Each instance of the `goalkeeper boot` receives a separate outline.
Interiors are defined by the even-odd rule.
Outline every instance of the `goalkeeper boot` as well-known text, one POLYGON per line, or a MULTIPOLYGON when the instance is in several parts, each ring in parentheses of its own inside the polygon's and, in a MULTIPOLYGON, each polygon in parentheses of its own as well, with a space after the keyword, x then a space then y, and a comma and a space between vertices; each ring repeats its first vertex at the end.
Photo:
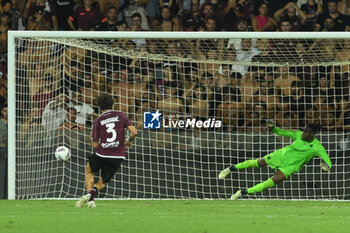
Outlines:
POLYGON ((240 190, 238 190, 235 194, 231 196, 230 200, 237 200, 242 197, 242 191, 240 190))
POLYGON ((88 204, 88 208, 95 208, 96 206, 95 202, 93 201, 89 201, 88 204))
POLYGON ((75 203, 75 207, 79 208, 83 206, 87 203, 91 196, 91 194, 85 194, 87 195, 83 195, 80 199, 81 200, 79 200, 75 203))
POLYGON ((218 176, 219 179, 223 179, 228 175, 231 173, 231 168, 230 170, 231 167, 232 166, 228 167, 220 172, 218 176))

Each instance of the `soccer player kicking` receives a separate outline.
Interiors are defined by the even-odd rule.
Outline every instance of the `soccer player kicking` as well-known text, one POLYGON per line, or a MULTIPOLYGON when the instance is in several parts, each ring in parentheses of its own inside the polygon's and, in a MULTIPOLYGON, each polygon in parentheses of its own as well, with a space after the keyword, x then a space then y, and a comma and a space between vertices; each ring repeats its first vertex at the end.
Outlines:
POLYGON ((318 139, 315 138, 315 133, 320 129, 320 125, 316 123, 307 124, 303 132, 301 131, 283 130, 275 126, 274 121, 268 119, 267 123, 267 127, 278 135, 285 136, 292 138, 295 141, 290 145, 277 150, 267 155, 263 158, 253 160, 249 160, 229 167, 220 172, 218 176, 219 179, 223 179, 233 171, 253 167, 262 167, 267 165, 272 168, 277 168, 277 172, 268 180, 245 190, 239 190, 229 199, 234 200, 239 199, 244 194, 251 194, 259 192, 272 187, 281 182, 299 170, 314 157, 317 156, 321 158, 325 162, 320 165, 323 170, 330 172, 332 164, 326 151, 318 139))
POLYGON ((114 175, 121 165, 126 155, 126 147, 131 148, 134 139, 138 133, 136 129, 132 124, 128 117, 124 113, 112 110, 114 102, 112 96, 108 94, 101 94, 96 98, 96 102, 100 110, 101 114, 93 123, 92 136, 92 145, 95 150, 93 154, 89 157, 89 161, 87 164, 85 172, 85 185, 88 192, 87 194, 82 196, 80 200, 75 203, 75 207, 81 207, 88 203, 88 207, 96 207, 94 199, 98 192, 104 188, 114 175), (94 186, 94 173, 101 171, 101 176, 98 182, 94 186), (126 127, 130 131, 130 135, 125 142, 125 131, 126 127))

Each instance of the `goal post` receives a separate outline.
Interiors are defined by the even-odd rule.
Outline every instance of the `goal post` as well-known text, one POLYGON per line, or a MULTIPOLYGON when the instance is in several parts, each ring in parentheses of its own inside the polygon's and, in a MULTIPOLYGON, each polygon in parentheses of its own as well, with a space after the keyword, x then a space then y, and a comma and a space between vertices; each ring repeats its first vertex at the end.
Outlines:
POLYGON ((16 179, 16 130, 10 130, 16 128, 16 116, 15 109, 16 100, 15 102, 16 91, 15 87, 16 83, 15 78, 15 66, 16 64, 15 59, 16 55, 15 48, 15 37, 9 31, 8 36, 8 69, 8 86, 8 100, 7 98, 8 104, 8 199, 12 200, 15 199, 16 179))
POLYGON ((291 143, 288 139, 268 133, 265 129, 264 120, 274 118, 279 128, 302 129, 306 122, 318 121, 325 128, 318 137, 325 146, 335 166, 330 174, 322 172, 319 166, 321 160, 313 159, 299 172, 277 187, 249 197, 255 198, 304 199, 327 199, 348 200, 350 196, 350 108, 346 104, 349 100, 350 32, 215 32, 84 32, 8 31, 8 199, 66 198, 76 198, 84 194, 84 167, 92 150, 90 143, 91 123, 97 116, 98 110, 93 100, 98 94, 106 92, 112 94, 116 102, 114 108, 125 112, 137 127, 140 133, 121 168, 100 195, 101 198, 169 198, 226 199, 238 189, 250 187, 271 177, 275 171, 267 168, 241 170, 224 180, 217 180, 218 173, 230 164, 261 157, 291 143), (72 158, 65 162, 55 161, 54 149, 62 144, 72 150, 72 158))

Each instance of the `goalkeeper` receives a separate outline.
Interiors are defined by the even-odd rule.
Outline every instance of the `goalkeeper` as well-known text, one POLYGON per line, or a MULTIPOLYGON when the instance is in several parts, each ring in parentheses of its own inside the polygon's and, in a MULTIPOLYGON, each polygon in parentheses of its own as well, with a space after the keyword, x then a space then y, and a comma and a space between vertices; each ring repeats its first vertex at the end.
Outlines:
POLYGON ((295 141, 290 145, 277 150, 267 155, 263 158, 246 161, 229 167, 219 173, 218 178, 223 179, 233 171, 253 167, 262 167, 267 165, 272 168, 277 168, 277 172, 268 180, 245 190, 238 190, 235 194, 231 196, 231 200, 237 200, 244 194, 251 194, 259 192, 272 187, 281 182, 299 170, 315 156, 319 156, 325 162, 320 165, 323 170, 330 172, 332 164, 325 149, 318 139, 315 138, 315 133, 320 130, 320 125, 316 123, 307 124, 303 132, 298 130, 297 131, 285 130, 275 127, 274 121, 268 119, 267 123, 267 127, 278 135, 289 137, 295 141))

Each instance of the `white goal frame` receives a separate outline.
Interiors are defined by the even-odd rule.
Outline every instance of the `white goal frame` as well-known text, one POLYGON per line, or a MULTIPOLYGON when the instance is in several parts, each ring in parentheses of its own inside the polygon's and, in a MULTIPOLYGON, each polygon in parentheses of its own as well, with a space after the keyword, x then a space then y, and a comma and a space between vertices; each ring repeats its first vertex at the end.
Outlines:
POLYGON ((196 39, 232 39, 255 38, 278 39, 350 39, 350 32, 213 32, 215 33, 209 32, 91 32, 51 31, 9 31, 8 34, 8 199, 13 200, 16 196, 15 190, 16 180, 16 130, 15 111, 16 97, 15 56, 15 40, 17 37, 36 38, 44 37, 45 38, 103 38, 129 38, 136 39, 140 38, 145 39, 157 38, 168 39, 187 39, 191 38, 196 39))

